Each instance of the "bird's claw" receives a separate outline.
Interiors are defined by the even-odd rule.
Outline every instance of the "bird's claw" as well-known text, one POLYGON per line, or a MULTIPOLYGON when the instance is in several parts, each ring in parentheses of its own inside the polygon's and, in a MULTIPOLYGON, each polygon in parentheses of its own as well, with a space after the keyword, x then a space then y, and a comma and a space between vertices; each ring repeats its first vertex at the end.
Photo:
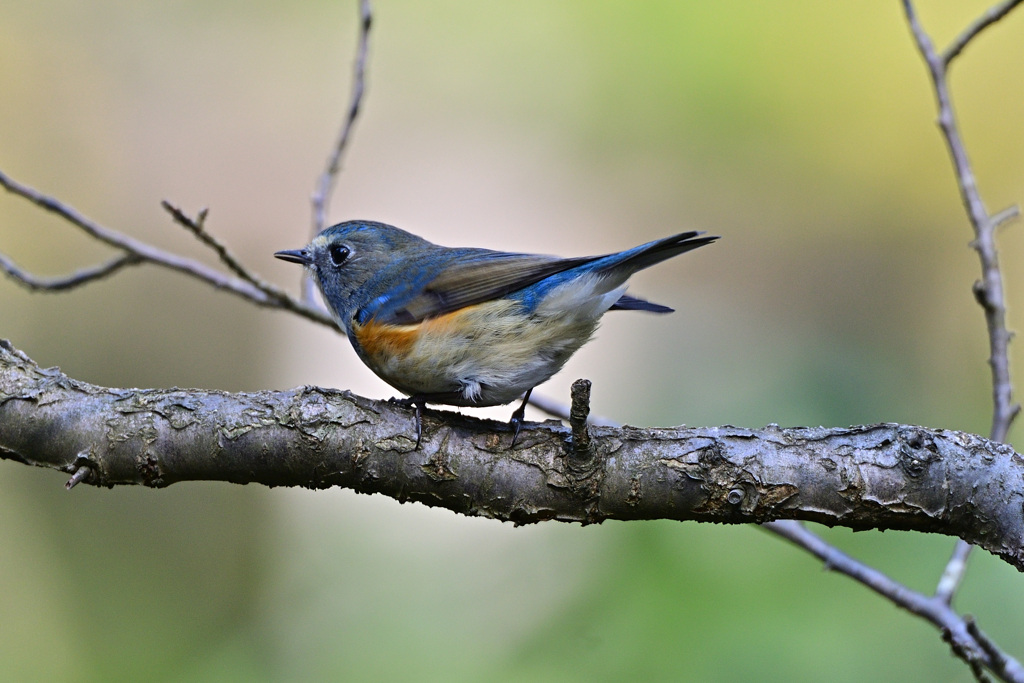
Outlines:
POLYGON ((419 450, 421 446, 422 434, 422 411, 425 406, 425 402, 421 397, 415 396, 402 398, 394 397, 389 401, 404 407, 414 407, 415 428, 416 440, 414 450, 419 450))
POLYGON ((526 392, 521 404, 512 414, 509 424, 513 431, 513 436, 509 448, 514 448, 518 438, 525 416, 525 409, 532 392, 532 388, 526 392))

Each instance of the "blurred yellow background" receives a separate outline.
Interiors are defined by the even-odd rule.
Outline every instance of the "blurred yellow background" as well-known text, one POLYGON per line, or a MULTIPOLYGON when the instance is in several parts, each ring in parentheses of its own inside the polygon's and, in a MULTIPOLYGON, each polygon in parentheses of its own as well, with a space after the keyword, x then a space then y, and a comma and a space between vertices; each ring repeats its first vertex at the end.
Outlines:
MULTIPOLYGON (((366 101, 332 206, 331 221, 365 218, 389 222, 443 244, 569 255, 604 253, 691 228, 722 235, 720 243, 640 274, 631 291, 677 309, 675 315, 609 314, 597 338, 539 392, 564 400, 573 378, 592 379, 594 411, 630 424, 840 425, 892 421, 986 433, 990 420, 984 320, 969 291, 980 270, 945 150, 935 125, 933 98, 898 2, 410 2, 381 0, 376 6, 366 101)), ((316 492, 187 482, 165 490, 61 488, 66 475, 0 463, 0 680, 66 680, 765 681, 970 680, 933 629, 758 529, 663 522, 520 528, 339 490, 316 492)), ((0 4, 0 169, 113 228, 179 253, 210 259, 158 206, 166 198, 191 213, 209 206, 208 227, 259 273, 296 291, 298 270, 271 257, 308 241, 309 198, 347 105, 357 30, 356 2, 16 0, 0 4)), ((360 364, 343 337, 294 317, 260 309, 169 272, 143 266, 66 295, 31 294, 0 279, 0 333, 40 363, 102 385, 256 390, 317 383, 386 399, 394 393, 360 364)), ((953 68, 953 93, 983 196, 993 212, 1024 198, 1024 9, 984 35, 953 68)), ((39 275, 58 275, 108 258, 109 251, 20 199, 0 194, 0 250, 39 275)), ((978 551, 957 604, 1013 655, 1024 656, 1021 578, 1010 566, 978 551)), ((954 543, 948 537, 822 530, 838 545, 918 589, 931 591, 954 543)), ((919 7, 925 26, 943 46, 988 4, 928 2, 919 7)), ((1024 294, 1021 225, 1000 234, 1012 325, 1024 294)), ((1024 368, 1018 342, 1012 368, 1024 368)))

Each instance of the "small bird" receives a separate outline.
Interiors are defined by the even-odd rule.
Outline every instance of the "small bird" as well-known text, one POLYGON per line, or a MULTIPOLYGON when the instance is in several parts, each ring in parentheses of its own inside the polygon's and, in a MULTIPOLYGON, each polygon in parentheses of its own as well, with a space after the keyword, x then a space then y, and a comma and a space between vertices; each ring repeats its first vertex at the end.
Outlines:
POLYGON ((440 246, 388 224, 360 220, 340 223, 322 230, 304 249, 277 251, 274 257, 306 266, 311 272, 334 319, 346 333, 360 359, 383 380, 409 397, 401 401, 416 408, 416 448, 421 440, 421 411, 427 403, 480 407, 506 404, 523 397, 510 422, 515 446, 531 390, 554 375, 578 349, 591 339, 603 314, 609 310, 636 310, 669 314, 673 309, 625 294, 628 280, 635 272, 719 239, 699 232, 684 232, 613 254, 571 258, 440 246))

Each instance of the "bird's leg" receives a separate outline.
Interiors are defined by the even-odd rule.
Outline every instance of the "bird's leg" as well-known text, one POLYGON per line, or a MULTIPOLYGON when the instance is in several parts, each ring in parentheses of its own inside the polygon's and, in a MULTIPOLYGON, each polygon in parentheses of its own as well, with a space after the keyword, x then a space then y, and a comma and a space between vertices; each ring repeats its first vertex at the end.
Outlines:
POLYGON ((396 404, 405 407, 413 407, 415 412, 415 431, 416 437, 415 450, 419 450, 421 445, 422 431, 422 411, 426 405, 425 398, 421 395, 414 395, 414 396, 402 398, 392 398, 391 401, 396 404))
POLYGON ((513 436, 509 448, 514 448, 525 416, 525 409, 532 392, 532 387, 525 394, 522 402, 518 408, 514 411, 509 422, 510 427, 513 429, 513 436))

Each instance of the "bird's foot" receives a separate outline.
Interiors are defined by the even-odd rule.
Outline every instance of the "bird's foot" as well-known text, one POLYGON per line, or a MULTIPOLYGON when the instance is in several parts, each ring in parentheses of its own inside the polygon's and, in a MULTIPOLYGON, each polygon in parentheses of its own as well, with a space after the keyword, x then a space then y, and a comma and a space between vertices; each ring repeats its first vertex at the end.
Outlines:
POLYGON ((422 411, 426 405, 426 401, 422 396, 414 395, 415 396, 401 398, 395 397, 391 398, 389 402, 405 407, 410 407, 414 408, 415 429, 416 439, 414 450, 419 450, 421 445, 422 433, 422 411))
POLYGON ((514 448, 518 438, 525 415, 525 409, 532 392, 532 388, 526 392, 521 404, 512 414, 509 424, 513 431, 513 436, 509 448, 514 448))

